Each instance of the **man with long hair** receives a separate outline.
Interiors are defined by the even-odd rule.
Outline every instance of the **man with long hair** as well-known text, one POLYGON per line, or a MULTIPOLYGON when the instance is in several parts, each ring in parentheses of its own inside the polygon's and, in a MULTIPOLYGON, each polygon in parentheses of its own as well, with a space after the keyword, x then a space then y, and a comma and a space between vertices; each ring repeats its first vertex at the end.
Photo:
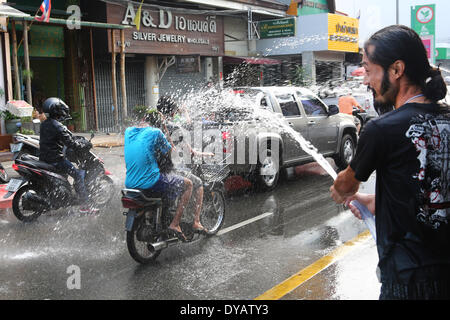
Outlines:
POLYGON ((450 153, 450 119, 448 106, 437 103, 445 97, 447 89, 440 71, 429 64, 424 46, 417 33, 405 26, 393 25, 378 31, 364 44, 363 65, 366 71, 364 83, 372 89, 378 110, 384 115, 370 121, 362 130, 355 157, 347 169, 341 172, 330 189, 332 198, 337 202, 347 204, 355 216, 361 219, 361 212, 350 202, 356 199, 376 215, 376 230, 381 286, 380 299, 450 299, 450 153), (358 194, 360 182, 365 181, 376 171, 376 195, 358 194))

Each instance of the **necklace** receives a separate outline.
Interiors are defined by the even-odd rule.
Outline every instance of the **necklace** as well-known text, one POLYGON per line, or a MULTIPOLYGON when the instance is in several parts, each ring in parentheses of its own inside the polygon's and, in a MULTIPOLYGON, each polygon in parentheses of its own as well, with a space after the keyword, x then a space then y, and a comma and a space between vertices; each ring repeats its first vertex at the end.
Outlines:
POLYGON ((418 95, 417 95, 407 100, 404 104, 405 105, 411 101, 417 98, 424 96, 424 94, 420 94, 418 95))

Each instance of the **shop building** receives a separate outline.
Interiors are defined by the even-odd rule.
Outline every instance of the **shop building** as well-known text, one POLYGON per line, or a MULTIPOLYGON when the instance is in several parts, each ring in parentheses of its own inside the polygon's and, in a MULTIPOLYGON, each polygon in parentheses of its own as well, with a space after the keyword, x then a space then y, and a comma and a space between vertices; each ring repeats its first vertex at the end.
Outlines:
MULTIPOLYGON (((287 6, 274 1, 259 1, 268 7, 255 6, 253 1, 182 1, 172 5, 167 2, 146 2, 142 3, 116 0, 106 1, 81 1, 87 19, 109 24, 124 26, 125 65, 127 114, 132 116, 135 106, 155 106, 159 96, 167 94, 181 96, 187 92, 205 87, 213 83, 221 87, 231 64, 226 57, 231 56, 241 62, 249 56, 250 48, 248 33, 252 25, 252 19, 263 17, 284 16, 287 6)), ((126 119, 123 114, 123 88, 117 86, 117 104, 113 101, 111 95, 111 52, 118 53, 122 44, 119 31, 96 30, 94 33, 95 79, 97 90, 100 130, 114 130, 112 112, 116 105, 119 112, 119 123, 126 119)))
POLYGON ((436 60, 436 64, 440 66, 444 77, 449 77, 450 79, 450 43, 437 43, 437 47, 436 52, 437 50, 436 60))
POLYGON ((298 17, 295 18, 295 34, 272 39, 261 39, 257 41, 257 52, 263 56, 282 60, 286 63, 293 63, 301 66, 302 74, 311 84, 322 83, 328 80, 345 78, 347 65, 356 64, 360 61, 359 46, 359 20, 339 13, 335 11, 334 1, 316 0, 314 1, 299 1, 298 17))
POLYGON ((93 43, 93 30, 100 29, 107 30, 114 29, 123 30, 125 26, 88 21, 80 11, 80 1, 74 0, 52 2, 50 19, 46 22, 40 22, 34 19, 42 0, 21 0, 9 6, 26 14, 23 16, 7 15, 8 23, 8 36, 10 40, 8 54, 11 58, 6 72, 7 77, 11 79, 8 83, 11 93, 7 100, 25 100, 37 110, 42 112, 42 103, 49 97, 58 97, 65 101, 70 107, 73 120, 67 125, 75 127, 71 130, 83 131, 92 130, 98 130, 100 121, 96 94, 94 66, 93 43))
POLYGON ((12 57, 6 75, 10 77, 11 99, 24 99, 39 110, 44 99, 51 96, 61 97, 71 108, 71 112, 76 118, 76 131, 99 130, 107 132, 116 131, 126 125, 136 106, 154 106, 159 96, 163 94, 180 95, 193 89, 198 89, 211 83, 222 85, 226 72, 231 72, 237 63, 245 62, 257 66, 276 61, 248 58, 255 53, 256 41, 252 36, 256 20, 284 17, 287 6, 274 0, 254 1, 250 0, 220 1, 187 0, 174 2, 144 1, 139 11, 141 2, 118 0, 79 0, 53 1, 50 22, 44 23, 35 21, 34 17, 42 0, 19 0, 11 6, 26 13, 27 17, 9 17, 7 35, 11 40, 7 57, 12 57), (79 7, 81 22, 77 28, 69 28, 68 23, 72 13, 67 9, 72 5, 79 7), (136 16, 141 17, 138 29, 136 16))

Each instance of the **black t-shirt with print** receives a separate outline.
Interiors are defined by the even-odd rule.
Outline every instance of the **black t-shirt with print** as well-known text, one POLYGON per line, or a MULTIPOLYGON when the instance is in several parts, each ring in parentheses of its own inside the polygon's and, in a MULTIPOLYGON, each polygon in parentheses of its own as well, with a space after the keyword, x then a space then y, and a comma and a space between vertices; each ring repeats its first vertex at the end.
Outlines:
POLYGON ((435 104, 421 104, 409 103, 376 119, 371 120, 362 130, 356 154, 350 165, 359 181, 366 181, 372 173, 376 170, 376 214, 377 244, 382 281, 404 282, 410 280, 407 271, 425 266, 444 264, 450 264, 450 208, 427 210, 426 199, 434 199, 430 202, 445 203, 449 201, 450 191, 449 187, 450 181, 449 159, 450 151, 450 121, 430 121, 427 117, 439 115, 442 107, 435 104), (441 188, 433 193, 432 186, 441 188), (433 160, 427 159, 427 151, 429 156, 434 156, 433 160), (403 272, 404 276, 399 275, 403 272))

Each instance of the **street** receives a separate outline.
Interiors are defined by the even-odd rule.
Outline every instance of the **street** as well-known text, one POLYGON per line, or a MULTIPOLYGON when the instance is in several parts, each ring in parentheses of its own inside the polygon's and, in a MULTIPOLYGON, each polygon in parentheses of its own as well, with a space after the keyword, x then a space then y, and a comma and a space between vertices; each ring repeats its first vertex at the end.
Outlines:
MULTIPOLYGON (((349 241, 366 231, 365 225, 341 206, 334 203, 328 194, 332 179, 321 171, 315 163, 296 168, 273 192, 257 193, 249 189, 240 189, 228 195, 224 226, 217 236, 166 248, 154 263, 146 266, 138 265, 128 253, 125 241, 124 218, 120 200, 120 190, 124 184, 125 168, 122 147, 95 149, 113 175, 116 188, 114 200, 97 215, 83 216, 74 209, 59 210, 42 216, 35 222, 26 224, 18 221, 9 209, 0 214, 0 299, 80 299, 219 300, 245 300, 257 298, 298 272, 345 245, 349 241)), ((324 270, 317 268, 311 278, 294 286, 295 290, 281 293, 279 298, 290 300, 377 300, 379 293, 379 285, 374 274, 377 261, 376 247, 372 238, 366 236, 363 241, 356 242, 347 254, 341 256, 324 270)), ((371 192, 374 188, 374 178, 363 185, 363 191, 371 192)), ((15 175, 10 163, 4 163, 11 177, 15 175)))

